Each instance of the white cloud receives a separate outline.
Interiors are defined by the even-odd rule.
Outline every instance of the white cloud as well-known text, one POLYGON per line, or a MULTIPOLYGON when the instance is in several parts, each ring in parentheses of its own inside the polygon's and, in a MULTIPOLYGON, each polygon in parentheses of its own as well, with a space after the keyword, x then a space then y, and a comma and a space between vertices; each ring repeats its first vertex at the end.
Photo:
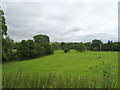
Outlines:
MULTIPOLYGON (((77 3, 73 3, 61 2, 63 3, 55 2, 42 2, 36 3, 30 2, 32 3, 19 2, 3 3, 2 5, 3 10, 4 10, 7 21, 8 26, 9 28, 8 32, 11 37, 16 41, 20 41, 19 40, 32 38, 35 35, 40 33, 49 35, 51 39, 51 41, 84 41, 84 38, 86 38, 86 41, 90 41, 93 39, 98 38, 104 41, 108 41, 106 40, 111 39, 117 41, 117 30, 118 30, 117 26, 118 18, 117 7, 113 5, 113 1, 117 1, 115 0, 106 0, 104 4, 101 0, 94 0, 90 3, 89 0, 79 0, 82 1, 77 3), (103 3, 98 3, 101 2, 103 3)), ((75 2, 76 1, 77 2, 77 0, 73 1, 75 2)))
POLYGON ((118 2, 120 0, 2 0, 2 2, 118 2))

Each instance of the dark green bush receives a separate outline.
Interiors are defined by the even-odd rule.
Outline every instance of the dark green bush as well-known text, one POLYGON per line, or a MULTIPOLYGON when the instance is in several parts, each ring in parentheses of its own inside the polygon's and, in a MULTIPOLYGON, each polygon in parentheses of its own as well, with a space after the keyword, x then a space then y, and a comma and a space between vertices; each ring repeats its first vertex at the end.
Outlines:
POLYGON ((69 48, 65 48, 63 49, 64 53, 68 53, 70 51, 69 48))

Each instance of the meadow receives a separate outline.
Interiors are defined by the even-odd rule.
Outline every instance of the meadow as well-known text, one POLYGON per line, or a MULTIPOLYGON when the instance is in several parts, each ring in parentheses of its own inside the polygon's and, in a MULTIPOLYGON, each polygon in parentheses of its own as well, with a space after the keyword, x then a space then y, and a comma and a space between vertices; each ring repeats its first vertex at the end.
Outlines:
POLYGON ((53 55, 45 56, 44 57, 31 60, 22 61, 16 62, 12 62, 3 64, 3 88, 35 88, 33 87, 42 88, 87 88, 108 88, 106 87, 113 88, 117 88, 117 80, 118 56, 118 52, 114 52, 106 51, 108 52, 103 51, 99 52, 100 51, 93 51, 79 52, 75 50, 70 50, 70 52, 66 53, 65 53, 61 50, 56 50, 53 55))

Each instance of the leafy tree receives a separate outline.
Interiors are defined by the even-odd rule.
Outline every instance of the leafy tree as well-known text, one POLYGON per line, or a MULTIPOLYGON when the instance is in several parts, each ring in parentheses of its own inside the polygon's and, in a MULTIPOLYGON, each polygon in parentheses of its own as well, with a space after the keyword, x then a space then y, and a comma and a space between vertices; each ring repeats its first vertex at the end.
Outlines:
POLYGON ((66 43, 64 42, 61 43, 61 47, 62 49, 66 48, 66 43))
POLYGON ((3 62, 8 62, 13 59, 14 55, 13 57, 13 51, 12 51, 14 43, 12 39, 9 38, 11 37, 6 37, 6 39, 2 38, 2 58, 3 62))
POLYGON ((61 43, 56 42, 51 44, 53 49, 56 50, 60 50, 61 48, 61 43))
MULTIPOLYGON (((7 36, 7 25, 6 25, 6 20, 4 16, 4 13, 3 10, 1 10, 1 8, 0 8, 0 43, 2 39, 2 60, 3 62, 7 62, 13 59, 12 58, 13 58, 13 52, 12 52, 12 48, 13 48, 13 40, 9 36, 7 36), (7 37, 6 36, 7 36, 7 37), (5 37, 6 37, 6 38, 5 37)), ((0 47, 1 47, 1 44, 0 47)))
POLYGON ((85 42, 85 46, 87 50, 91 50, 92 44, 91 42, 87 42, 86 44, 85 42))
MULTIPOLYGON (((29 40, 25 41, 27 40, 22 40, 22 42, 18 43, 17 46, 17 53, 19 57, 21 60, 35 58, 35 57, 39 57, 51 54, 53 54, 53 50, 51 45, 49 43, 47 39, 47 42, 44 38, 43 40, 44 37, 43 36, 42 40, 36 40, 41 42, 36 42, 32 40, 29 40)), ((38 39, 41 39, 41 35, 40 34, 40 38, 39 37, 39 35, 37 35, 37 39, 38 39)), ((45 36, 46 38, 46 35, 42 35, 45 36)))
POLYGON ((107 45, 108 49, 108 51, 112 51, 113 49, 113 45, 112 47, 113 43, 112 41, 108 41, 107 45))
POLYGON ((36 56, 37 56, 37 52, 35 48, 35 44, 33 40, 27 40, 29 41, 23 40, 21 40, 23 41, 19 43, 17 47, 17 52, 19 56, 19 57, 21 60, 26 59, 32 58, 36 56))
POLYGON ((113 45, 113 51, 120 51, 120 42, 114 42, 113 45))
POLYGON ((26 41, 25 40, 21 40, 23 41, 19 43, 17 49, 17 53, 20 59, 22 60, 27 58, 28 57, 29 57, 28 53, 29 55, 29 49, 27 48, 28 46, 26 41))
POLYGON ((35 46, 37 53, 38 56, 45 56, 46 54, 46 49, 40 45, 38 44, 35 45, 35 46))
POLYGON ((51 47, 53 46, 48 43, 42 43, 42 45, 45 49, 46 53, 46 55, 53 54, 54 49, 51 47))
POLYGON ((109 49, 107 45, 107 43, 104 43, 102 46, 102 50, 104 51, 108 51, 109 49))
POLYGON ((36 43, 39 44, 49 43, 49 41, 50 41, 48 36, 46 35, 44 35, 40 34, 42 35, 37 35, 33 37, 36 43))
POLYGON ((101 40, 98 40, 96 39, 92 41, 92 48, 91 46, 92 50, 96 47, 97 48, 99 48, 98 51, 100 50, 100 43, 102 47, 102 43, 103 44, 101 40))
POLYGON ((40 34, 42 35, 37 35, 33 37, 35 42, 45 48, 46 54, 46 55, 53 54, 53 49, 51 45, 49 43, 50 41, 48 36, 46 35, 44 35, 40 34))
POLYGON ((82 43, 77 44, 76 46, 76 50, 77 50, 82 52, 86 50, 84 43, 80 42, 82 43))
POLYGON ((76 43, 69 42, 68 44, 67 42, 65 46, 70 49, 75 49, 76 43))
POLYGON ((1 17, 0 22, 0 34, 5 35, 7 35, 7 30, 6 19, 5 19, 3 10, 0 9, 0 19, 1 17))
POLYGON ((102 50, 105 51, 119 51, 120 43, 119 45, 120 42, 115 42, 109 41, 106 43, 102 44, 102 50))

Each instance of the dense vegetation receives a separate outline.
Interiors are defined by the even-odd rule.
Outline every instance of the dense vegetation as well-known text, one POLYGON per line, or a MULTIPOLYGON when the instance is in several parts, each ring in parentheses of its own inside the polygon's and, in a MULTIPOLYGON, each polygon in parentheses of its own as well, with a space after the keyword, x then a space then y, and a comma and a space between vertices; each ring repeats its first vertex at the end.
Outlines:
MULTIPOLYGON (((3 53, 3 62, 18 61, 25 60, 37 57, 41 57, 47 55, 53 54, 53 50, 50 44, 48 44, 50 43, 45 41, 47 40, 45 40, 41 42, 36 42, 36 40, 22 40, 21 42, 17 43, 13 43, 13 41, 8 41, 7 37, 5 40, 4 38, 3 45, 4 46, 6 46, 5 50, 4 47, 2 48, 4 49, 3 53), (7 52, 6 49, 9 50, 10 50, 9 53, 11 55, 6 55, 6 53, 4 51, 6 51, 8 54, 8 50, 7 52), (15 57, 12 57, 13 56, 15 57)), ((38 38, 39 36, 43 38, 38 39, 38 41, 42 41, 40 40, 43 39, 49 36, 44 35, 41 35, 37 36, 38 38)), ((49 38, 48 39, 49 41, 49 38)))
POLYGON ((9 38, 11 37, 7 36, 7 28, 6 21, 4 15, 4 13, 1 9, 0 11, 0 19, 1 17, 0 22, 0 38, 2 38, 2 59, 3 63, 5 60, 6 62, 12 59, 13 58, 13 54, 12 50, 13 46, 13 40, 9 38))
POLYGON ((69 43, 65 42, 60 42, 62 43, 58 42, 52 43, 52 45, 53 45, 55 50, 59 50, 65 48, 74 49, 79 50, 77 49, 81 50, 85 51, 83 50, 97 51, 119 51, 120 49, 119 50, 120 44, 120 42, 114 42, 109 40, 107 43, 104 43, 100 40, 94 39, 96 40, 92 40, 92 42, 84 42, 86 43, 80 42, 67 42, 69 43))
POLYGON ((20 59, 20 60, 29 59, 37 57, 45 56, 46 55, 53 54, 53 51, 51 45, 49 43, 49 37, 45 35, 36 35, 38 36, 34 36, 35 40, 26 40, 28 41, 22 40, 22 42, 18 43, 17 42, 16 49, 17 50, 16 55, 19 57, 15 59, 17 60, 20 59), (47 37, 48 37, 46 41, 45 38, 47 37))

